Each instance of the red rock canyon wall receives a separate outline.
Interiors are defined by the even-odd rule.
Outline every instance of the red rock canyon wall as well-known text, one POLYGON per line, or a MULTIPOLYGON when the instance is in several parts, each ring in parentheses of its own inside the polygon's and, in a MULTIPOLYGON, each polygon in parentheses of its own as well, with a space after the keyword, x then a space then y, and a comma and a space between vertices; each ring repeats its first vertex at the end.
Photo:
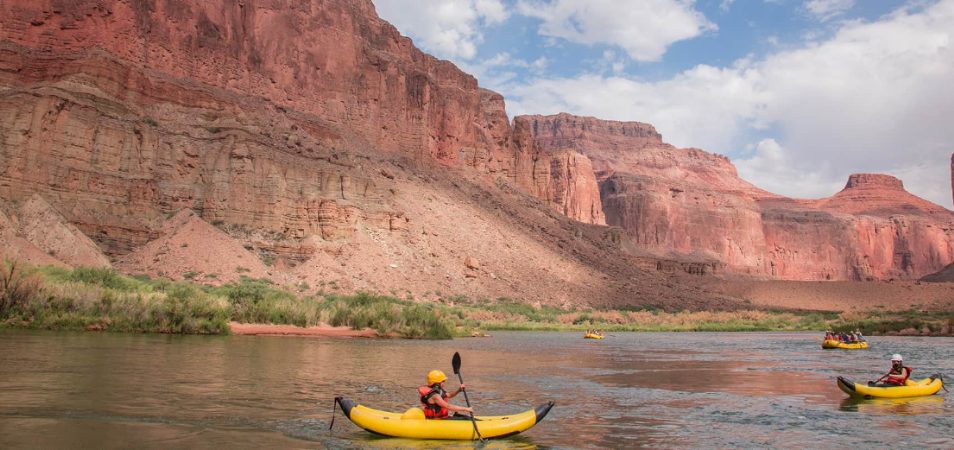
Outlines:
POLYGON ((618 122, 561 114, 552 116, 528 116, 515 118, 516 124, 527 124, 537 145, 552 152, 558 149, 573 149, 590 158, 600 181, 601 200, 608 224, 623 227, 634 240, 662 257, 676 252, 684 259, 720 262, 729 272, 796 280, 912 279, 935 272, 954 260, 954 213, 906 192, 898 179, 885 175, 853 174, 842 192, 821 200, 793 200, 765 192, 738 178, 735 168, 726 158, 696 149, 679 149, 665 143, 651 125, 633 122, 618 122))

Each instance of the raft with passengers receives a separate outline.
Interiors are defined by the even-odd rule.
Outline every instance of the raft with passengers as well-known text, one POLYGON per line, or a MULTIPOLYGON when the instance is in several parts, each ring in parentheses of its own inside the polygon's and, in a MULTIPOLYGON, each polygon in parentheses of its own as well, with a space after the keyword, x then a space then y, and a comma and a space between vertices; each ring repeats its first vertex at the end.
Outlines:
POLYGON ((584 339, 604 339, 605 336, 603 334, 600 330, 587 330, 584 335, 584 339))
POLYGON ((859 330, 854 331, 856 332, 826 332, 822 345, 822 349, 865 349, 869 348, 869 344, 859 330))

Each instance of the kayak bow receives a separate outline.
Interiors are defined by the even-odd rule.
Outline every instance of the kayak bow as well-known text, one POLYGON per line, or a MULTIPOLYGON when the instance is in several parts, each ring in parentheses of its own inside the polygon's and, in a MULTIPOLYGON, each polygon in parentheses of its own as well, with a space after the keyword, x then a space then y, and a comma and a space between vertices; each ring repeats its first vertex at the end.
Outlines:
MULTIPOLYGON (((411 408, 402 414, 372 409, 339 396, 335 400, 349 419, 356 425, 370 432, 384 436, 420 439, 473 440, 478 438, 474 430, 474 424, 469 420, 441 419, 426 419, 421 408, 411 408)), ((535 409, 508 416, 476 416, 477 428, 484 439, 505 437, 525 431, 543 420, 555 403, 551 401, 535 407, 535 409)))

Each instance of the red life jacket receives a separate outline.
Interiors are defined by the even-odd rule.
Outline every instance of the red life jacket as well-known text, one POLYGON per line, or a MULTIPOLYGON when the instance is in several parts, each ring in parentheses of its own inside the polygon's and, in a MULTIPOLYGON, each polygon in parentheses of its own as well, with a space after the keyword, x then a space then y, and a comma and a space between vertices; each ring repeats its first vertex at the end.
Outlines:
POLYGON ((420 395, 420 399, 426 418, 433 419, 442 419, 448 417, 449 413, 448 409, 440 406, 436 404, 432 404, 427 401, 434 395, 440 395, 442 399, 446 400, 448 398, 448 394, 439 387, 423 386, 418 389, 420 395))
MULTIPOLYGON (((900 386, 904 386, 906 381, 910 376, 913 370, 911 367, 906 366, 902 366, 903 369, 907 369, 903 372, 905 376, 900 380, 898 380, 888 377, 885 381, 886 384, 891 384, 900 386)), ((893 368, 890 373, 894 373, 893 368)))

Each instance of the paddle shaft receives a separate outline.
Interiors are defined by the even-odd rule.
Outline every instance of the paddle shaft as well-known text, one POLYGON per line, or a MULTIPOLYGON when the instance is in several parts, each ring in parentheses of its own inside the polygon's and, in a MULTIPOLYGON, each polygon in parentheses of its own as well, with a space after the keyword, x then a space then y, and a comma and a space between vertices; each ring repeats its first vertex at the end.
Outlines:
MULTIPOLYGON (((465 388, 462 391, 464 395, 465 399, 465 402, 468 407, 471 407, 468 396, 465 388)), ((463 384, 462 378, 460 373, 457 373, 460 385, 461 384, 463 384)))
MULTIPOLYGON (((458 352, 455 352, 452 359, 452 365, 454 373, 458 376, 459 384, 464 385, 460 371, 461 362, 461 358, 458 352)), ((481 442, 484 441, 478 429, 475 418, 473 413, 471 412, 470 416, 473 425, 474 431, 481 442)), ((466 404, 469 409, 471 407, 467 393, 465 389, 460 389, 464 394, 466 404)))
MULTIPOLYGON (((480 440, 483 441, 483 439, 477 427, 475 416, 472 412, 470 415, 474 430, 480 440)), ((464 395, 466 404, 469 409, 471 406, 466 390, 467 389, 463 389, 462 391, 464 395)), ((464 384, 463 383, 462 377, 458 370, 457 374, 460 384, 464 384)))

